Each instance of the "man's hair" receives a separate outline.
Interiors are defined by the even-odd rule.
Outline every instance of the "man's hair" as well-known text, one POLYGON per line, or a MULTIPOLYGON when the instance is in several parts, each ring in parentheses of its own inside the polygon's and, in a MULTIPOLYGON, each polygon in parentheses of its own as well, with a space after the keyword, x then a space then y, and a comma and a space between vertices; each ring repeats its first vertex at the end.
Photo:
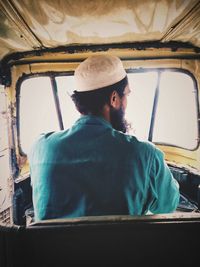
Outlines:
POLYGON ((74 91, 73 95, 71 96, 73 101, 74 102, 77 109, 81 114, 86 115, 92 114, 94 115, 98 115, 100 114, 102 110, 104 105, 109 103, 112 92, 115 91, 119 94, 120 98, 122 98, 124 94, 124 90, 128 82, 127 75, 125 78, 118 82, 112 85, 104 87, 99 89, 83 92, 74 91))

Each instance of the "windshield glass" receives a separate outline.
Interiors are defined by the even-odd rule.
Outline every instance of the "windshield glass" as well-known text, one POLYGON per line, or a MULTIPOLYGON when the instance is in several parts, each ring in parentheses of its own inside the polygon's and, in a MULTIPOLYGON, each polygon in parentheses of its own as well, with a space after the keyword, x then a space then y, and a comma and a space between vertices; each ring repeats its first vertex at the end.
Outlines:
MULTIPOLYGON (((132 125, 129 134, 134 135, 140 139, 152 141, 155 143, 171 145, 191 150, 197 148, 198 132, 197 89, 191 76, 187 73, 180 71, 159 69, 157 70, 150 70, 134 72, 129 71, 128 76, 131 92, 128 98, 128 103, 126 113, 126 119, 132 125)), ((31 146, 37 136, 42 133, 59 130, 62 124, 64 129, 69 129, 80 116, 73 103, 70 96, 74 89, 74 79, 72 75, 55 76, 53 78, 57 87, 53 89, 50 77, 32 77, 27 79, 22 82, 20 90, 20 138, 22 151, 28 153, 31 146), (62 116, 57 115, 58 110, 58 106, 62 116), (58 123, 60 118, 63 123, 58 123)))

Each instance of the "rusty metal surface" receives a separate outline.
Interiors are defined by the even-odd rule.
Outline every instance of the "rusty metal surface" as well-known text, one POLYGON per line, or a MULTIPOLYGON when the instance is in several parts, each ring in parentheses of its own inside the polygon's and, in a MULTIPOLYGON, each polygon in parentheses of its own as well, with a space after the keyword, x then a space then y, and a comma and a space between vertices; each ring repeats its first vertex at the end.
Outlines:
MULTIPOLYGON (((58 53, 54 54, 48 54, 49 59, 52 59, 51 64, 45 62, 47 55, 40 56, 44 62, 27 63, 25 62, 21 65, 12 66, 12 85, 8 88, 10 105, 14 108, 11 109, 12 113, 14 129, 13 134, 13 142, 14 148, 13 152, 16 156, 15 160, 15 165, 13 165, 13 174, 17 183, 29 177, 29 164, 26 155, 20 153, 20 138, 16 128, 17 121, 15 119, 17 115, 16 112, 17 103, 16 94, 16 90, 19 90, 20 84, 23 79, 27 75, 36 75, 50 71, 54 72, 73 72, 77 65, 81 57, 87 57, 88 55, 86 52, 77 54, 67 54, 58 53), (66 60, 66 62, 58 62, 63 56, 66 60), (21 77, 18 82, 16 88, 16 82, 19 77, 21 77)), ((200 77, 198 76, 200 65, 199 60, 167 59, 157 60, 159 59, 141 60, 128 59, 128 54, 130 58, 132 55, 137 56, 137 51, 134 50, 112 49, 108 51, 112 54, 124 55, 123 63, 126 69, 132 68, 137 69, 141 68, 142 65, 144 69, 146 68, 165 67, 181 68, 186 69, 196 77, 198 89, 200 85, 200 77)), ((172 165, 187 169, 190 172, 199 175, 200 173, 200 147, 197 150, 191 151, 175 147, 165 146, 161 145, 160 148, 164 151, 166 160, 172 165)), ((104 52, 96 52, 100 54, 104 52)), ((184 51, 187 55, 187 50, 184 51)))
POLYGON ((12 183, 9 160, 9 148, 8 127, 8 116, 6 106, 6 97, 5 92, 3 86, 0 86, 0 222, 11 222, 11 216, 12 218, 11 212, 12 188, 12 183))
POLYGON ((96 216, 80 217, 76 218, 54 219, 45 220, 31 223, 28 227, 42 226, 59 225, 59 226, 64 225, 79 225, 98 224, 102 223, 106 224, 123 223, 143 223, 141 222, 147 223, 149 222, 154 223, 158 223, 182 222, 186 221, 189 222, 200 222, 200 217, 199 213, 192 212, 188 213, 184 212, 173 212, 175 213, 165 214, 154 215, 136 216, 124 215, 96 216))

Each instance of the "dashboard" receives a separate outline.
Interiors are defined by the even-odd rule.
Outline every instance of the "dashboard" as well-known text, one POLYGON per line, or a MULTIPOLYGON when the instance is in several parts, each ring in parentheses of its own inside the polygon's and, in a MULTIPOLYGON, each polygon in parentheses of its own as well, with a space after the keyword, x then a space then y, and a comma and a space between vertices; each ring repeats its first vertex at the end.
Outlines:
POLYGON ((188 171, 183 169, 184 168, 173 167, 175 166, 169 166, 174 178, 177 180, 180 186, 180 199, 179 204, 177 208, 177 211, 186 212, 200 212, 199 208, 200 206, 200 176, 193 174, 188 171))

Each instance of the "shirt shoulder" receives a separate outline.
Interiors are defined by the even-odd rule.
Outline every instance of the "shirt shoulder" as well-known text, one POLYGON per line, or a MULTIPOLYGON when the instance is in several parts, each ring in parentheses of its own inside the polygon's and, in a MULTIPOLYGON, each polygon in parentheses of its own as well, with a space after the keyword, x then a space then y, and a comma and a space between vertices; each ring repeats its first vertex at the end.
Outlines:
POLYGON ((53 132, 43 133, 38 136, 34 141, 28 154, 29 161, 30 160, 32 160, 36 155, 40 155, 48 153, 50 148, 53 149, 56 145, 57 147, 58 143, 62 136, 64 131, 59 131, 57 132, 53 132))
POLYGON ((114 130, 114 134, 119 141, 120 142, 131 149, 137 150, 138 152, 143 154, 145 153, 154 155, 155 154, 157 149, 155 145, 152 143, 148 141, 143 141, 139 140, 136 136, 132 135, 125 134, 121 132, 117 131, 114 130))

